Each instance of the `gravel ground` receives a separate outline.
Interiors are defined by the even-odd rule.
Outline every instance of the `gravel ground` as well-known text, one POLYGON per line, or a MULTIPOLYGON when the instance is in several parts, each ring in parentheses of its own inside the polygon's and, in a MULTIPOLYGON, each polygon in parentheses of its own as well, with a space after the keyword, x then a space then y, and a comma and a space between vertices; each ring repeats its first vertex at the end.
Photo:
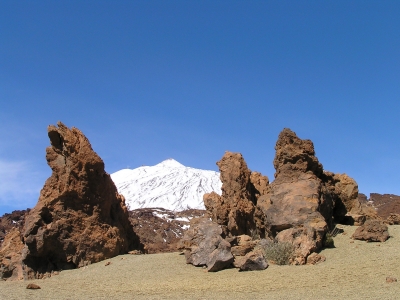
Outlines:
POLYGON ((224 270, 216 273, 207 273, 204 269, 185 264, 184 256, 177 253, 142 255, 125 255, 75 270, 63 271, 58 275, 47 279, 15 282, 0 282, 0 299, 268 299, 400 299, 400 232, 400 226, 389 226, 389 232, 392 236, 386 243, 368 243, 360 241, 351 242, 350 238, 356 227, 342 226, 346 234, 341 234, 334 238, 336 248, 324 250, 320 253, 326 256, 327 261, 314 266, 281 266, 271 265, 265 271, 239 272, 235 269, 224 270), (39 285, 41 290, 27 290, 26 285, 31 282, 39 285), (386 283, 386 276, 393 276, 399 280, 394 283, 386 283), (107 261, 112 263, 105 267, 107 261))

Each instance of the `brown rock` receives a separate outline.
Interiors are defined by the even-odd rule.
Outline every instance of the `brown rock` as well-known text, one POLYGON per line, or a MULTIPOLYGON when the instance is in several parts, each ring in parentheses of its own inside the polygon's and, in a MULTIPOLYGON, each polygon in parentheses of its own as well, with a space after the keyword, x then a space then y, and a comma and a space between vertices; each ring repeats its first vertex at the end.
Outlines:
POLYGON ((18 228, 21 232, 24 225, 25 215, 29 210, 29 209, 25 210, 16 210, 11 213, 7 213, 0 217, 0 247, 6 235, 6 234, 12 230, 10 229, 17 228, 18 228))
POLYGON ((267 231, 280 242, 289 242, 295 246, 295 264, 305 264, 307 256, 321 248, 324 235, 332 222, 333 202, 331 194, 321 178, 324 170, 315 155, 313 143, 309 140, 301 140, 291 129, 284 129, 280 134, 275 148, 276 152, 274 163, 276 170, 275 179, 270 186, 270 193, 260 197, 257 204, 264 214, 266 218, 267 231))
POLYGON ((29 283, 26 288, 27 289, 41 289, 41 287, 33 283, 29 283))
POLYGON ((362 193, 358 193, 358 199, 361 204, 368 204, 368 202, 369 202, 367 197, 366 195, 362 193))
POLYGON ((256 245, 257 245, 258 241, 253 241, 250 236, 245 235, 241 235, 237 237, 238 244, 236 246, 232 246, 231 251, 231 253, 235 256, 244 256, 248 253, 253 250, 256 245))
POLYGON ((255 215, 257 215, 257 209, 255 205, 258 199, 264 192, 268 191, 268 178, 258 173, 252 174, 240 153, 226 152, 222 158, 217 164, 220 170, 222 185, 222 195, 220 196, 215 193, 205 194, 203 198, 207 210, 212 220, 226 227, 228 232, 233 235, 249 234, 256 229, 256 224, 262 222, 255 219, 255 215))
POLYGON ((387 276, 389 277, 386 277, 386 282, 388 283, 392 283, 397 282, 397 278, 391 276, 387 276))
POLYGON ((230 266, 233 261, 233 256, 231 253, 231 247, 230 243, 222 238, 222 230, 220 226, 206 218, 200 218, 202 219, 192 220, 190 229, 185 233, 184 237, 180 240, 181 247, 184 251, 187 263, 193 264, 195 266, 207 266, 208 271, 213 272, 221 270, 230 266))
POLYGON ((254 187, 255 189, 254 195, 257 200, 260 196, 270 193, 270 189, 269 180, 267 176, 265 176, 258 172, 251 172, 250 177, 250 181, 254 187))
POLYGON ((260 251, 251 251, 244 256, 242 260, 240 260, 240 265, 238 265, 240 271, 250 271, 263 270, 267 268, 268 264, 264 257, 260 251))
POLYGON ((317 264, 326 260, 326 257, 320 254, 313 252, 307 258, 307 264, 311 264, 313 265, 317 264))
POLYGON ((394 213, 391 214, 387 217, 386 222, 390 225, 400 225, 400 214, 394 213))
POLYGON ((23 267, 21 263, 21 252, 24 246, 22 235, 18 228, 12 228, 10 232, 6 235, 3 243, 0 249, 0 278, 3 279, 19 280, 24 278, 23 273, 23 267))
MULTIPOLYGON (((69 129, 59 121, 58 127, 49 126, 48 130, 51 146, 46 149, 46 159, 52 170, 52 175, 47 180, 41 192, 37 205, 26 215, 23 236, 25 244, 20 254, 25 279, 40 278, 45 274, 56 270, 76 268, 121 254, 140 247, 139 241, 133 230, 128 218, 128 213, 123 196, 119 195, 113 182, 104 169, 104 164, 100 157, 94 152, 87 138, 76 128, 69 129)), ((2 276, 9 277, 3 271, 2 276)))
POLYGON ((346 214, 346 216, 347 217, 352 221, 350 221, 351 225, 360 226, 364 224, 366 220, 366 216, 362 214, 353 214, 350 213, 346 214))
POLYGON ((376 220, 367 220, 362 226, 358 227, 352 236, 353 239, 362 240, 372 242, 384 242, 389 238, 388 227, 380 221, 376 220))
POLYGON ((105 263, 105 266, 108 266, 112 263, 109 261, 105 263))
POLYGON ((328 230, 333 228, 335 222, 341 222, 351 218, 351 223, 362 224, 366 218, 366 211, 358 199, 358 186, 354 179, 345 174, 336 174, 324 171, 322 165, 315 156, 314 145, 310 140, 301 140, 291 129, 284 129, 280 134, 275 148, 276 152, 274 164, 276 170, 275 179, 269 186, 270 191, 258 199, 257 205, 262 211, 265 216, 266 231, 270 233, 272 237, 276 237, 279 242, 291 242, 296 247, 294 264, 304 264, 310 254, 321 249, 323 238, 328 230))

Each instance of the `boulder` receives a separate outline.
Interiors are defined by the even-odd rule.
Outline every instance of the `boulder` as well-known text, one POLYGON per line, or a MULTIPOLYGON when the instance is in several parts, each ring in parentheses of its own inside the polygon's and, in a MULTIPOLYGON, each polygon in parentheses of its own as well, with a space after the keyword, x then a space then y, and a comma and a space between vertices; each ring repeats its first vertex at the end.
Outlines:
POLYGON ((326 257, 320 254, 314 252, 308 256, 307 259, 307 264, 311 264, 313 265, 317 264, 326 260, 326 257))
POLYGON ((268 266, 268 264, 263 255, 260 251, 252 251, 248 253, 241 259, 239 264, 236 264, 240 271, 248 271, 265 270, 268 266))
POLYGON ((180 242, 180 247, 184 252, 186 259, 186 263, 196 266, 206 266, 209 272, 215 272, 230 267, 234 259, 231 253, 231 246, 229 242, 223 239, 222 235, 223 233, 221 226, 214 222, 206 218, 193 219, 190 227, 180 242))
MULTIPOLYGON (((19 253, 25 279, 41 278, 54 271, 69 269, 80 267, 122 254, 141 247, 139 240, 133 230, 129 220, 128 212, 123 195, 119 195, 110 175, 104 171, 104 162, 93 150, 90 143, 80 130, 76 128, 69 129, 59 121, 58 126, 48 126, 48 133, 51 145, 46 150, 46 160, 52 170, 52 174, 47 180, 42 190, 37 204, 25 217, 25 222, 22 239, 24 244, 22 249, 19 253)), ((18 250, 14 247, 11 251, 18 250)), ((3 277, 8 275, 3 272, 3 277)))
POLYGON ((33 283, 29 283, 26 288, 27 289, 40 289, 42 288, 38 285, 33 283))
POLYGON ((362 226, 358 227, 352 236, 353 239, 362 240, 372 242, 384 242, 389 238, 388 227, 380 221, 378 220, 367 220, 362 226))
POLYGON ((386 222, 390 225, 400 225, 400 214, 393 213, 391 214, 387 217, 386 222))

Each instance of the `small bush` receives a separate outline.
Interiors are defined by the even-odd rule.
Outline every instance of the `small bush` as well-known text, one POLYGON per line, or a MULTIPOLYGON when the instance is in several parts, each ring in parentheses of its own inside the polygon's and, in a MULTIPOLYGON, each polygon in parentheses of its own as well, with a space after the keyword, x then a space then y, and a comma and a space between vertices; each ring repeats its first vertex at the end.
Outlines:
POLYGON ((333 237, 331 233, 326 233, 323 243, 323 246, 326 248, 335 248, 333 237))
POLYGON ((262 246, 262 249, 264 253, 265 258, 270 262, 273 263, 280 265, 288 265, 294 256, 295 247, 290 243, 288 242, 272 242, 266 244, 262 246))

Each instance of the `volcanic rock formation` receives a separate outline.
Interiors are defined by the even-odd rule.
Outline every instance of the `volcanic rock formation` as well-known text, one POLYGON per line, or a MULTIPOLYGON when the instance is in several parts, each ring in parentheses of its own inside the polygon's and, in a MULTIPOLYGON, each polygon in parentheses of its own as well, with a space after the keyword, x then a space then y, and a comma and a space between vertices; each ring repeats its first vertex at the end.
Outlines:
POLYGON ((49 126, 48 130, 51 146, 46 149, 46 159, 52 170, 52 175, 47 180, 42 190, 37 204, 25 217, 25 223, 22 233, 13 232, 13 243, 18 246, 12 247, 6 237, 0 252, 0 259, 1 265, 0 274, 3 279, 10 278, 26 279, 39 278, 50 275, 52 271, 70 269, 79 267, 125 253, 135 248, 140 248, 139 240, 132 228, 123 196, 119 195, 114 184, 109 175, 105 172, 103 160, 93 151, 88 140, 81 131, 75 128, 69 129, 59 121, 58 126, 49 126), (14 259, 10 260, 11 254, 14 259))
POLYGON ((17 228, 22 229, 24 225, 25 218, 25 214, 30 210, 29 209, 25 210, 16 210, 11 213, 7 213, 0 217, 0 247, 2 243, 6 234, 12 230, 13 228, 17 228))
POLYGON ((303 140, 297 137, 295 133, 286 127, 280 134, 275 147, 276 153, 274 161, 275 172, 275 179, 270 185, 267 177, 249 170, 241 154, 237 153, 226 152, 221 160, 217 164, 220 170, 222 185, 222 196, 212 193, 204 195, 204 202, 209 215, 213 221, 220 225, 226 237, 233 237, 243 234, 274 239, 278 242, 288 242, 294 245, 295 253, 291 263, 296 264, 305 264, 309 255, 318 251, 322 248, 327 232, 332 229, 335 223, 342 222, 361 225, 367 218, 375 218, 374 212, 358 201, 358 184, 346 174, 336 174, 325 171, 315 155, 314 146, 310 140, 303 140))
POLYGON ((257 197, 261 193, 255 188, 254 182, 263 193, 267 190, 268 182, 268 178, 258 173, 252 176, 241 154, 239 153, 226 152, 222 159, 217 164, 220 171, 220 175, 222 183, 222 196, 215 193, 205 194, 203 198, 205 206, 214 222, 215 221, 219 224, 224 226, 225 229, 233 235, 249 234, 256 229, 256 222, 253 217, 256 211, 256 205, 257 197), (252 178, 255 182, 250 181, 252 178))

